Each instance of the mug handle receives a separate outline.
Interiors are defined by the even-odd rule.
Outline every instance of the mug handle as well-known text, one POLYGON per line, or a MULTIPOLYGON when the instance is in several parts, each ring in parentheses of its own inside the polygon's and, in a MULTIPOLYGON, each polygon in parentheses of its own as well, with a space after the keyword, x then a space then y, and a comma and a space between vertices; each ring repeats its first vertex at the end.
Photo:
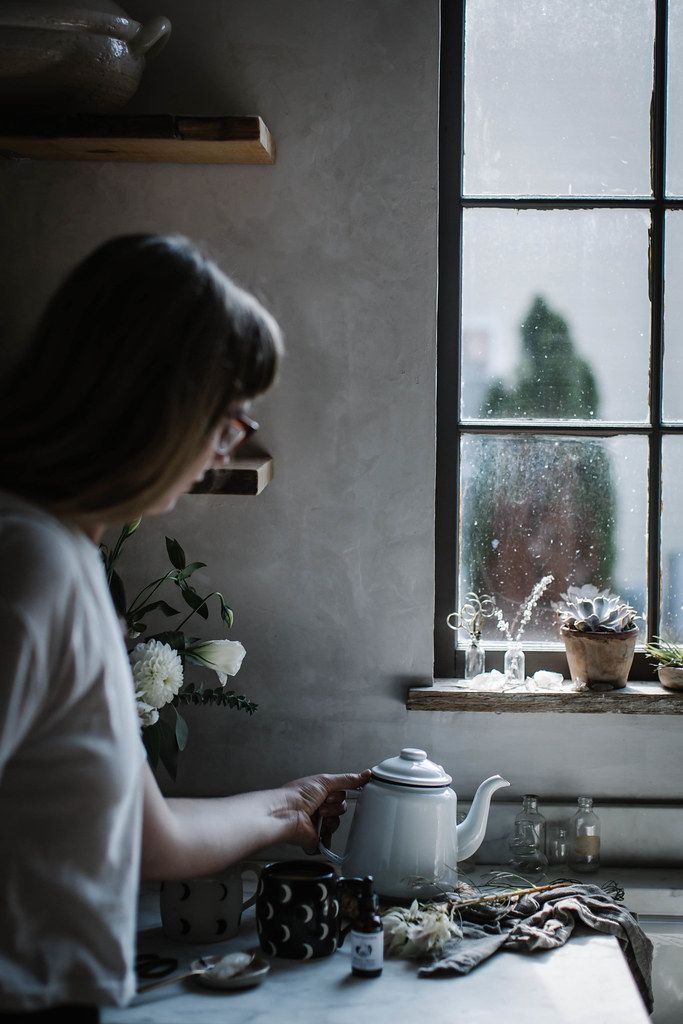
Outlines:
MULTIPOLYGON (((242 873, 249 871, 253 872, 255 874, 258 882, 262 868, 262 866, 259 862, 253 861, 245 861, 240 864, 240 869, 242 873)), ((242 904, 241 913, 255 904, 257 896, 256 891, 253 896, 248 899, 242 904)))
MULTIPOLYGON (((345 888, 358 887, 365 880, 361 877, 353 876, 347 876, 339 875, 336 879, 336 887, 338 893, 345 888)), ((337 948, 341 948, 347 935, 353 926, 353 920, 349 920, 345 926, 342 925, 341 912, 339 917, 338 938, 338 943, 337 948)))

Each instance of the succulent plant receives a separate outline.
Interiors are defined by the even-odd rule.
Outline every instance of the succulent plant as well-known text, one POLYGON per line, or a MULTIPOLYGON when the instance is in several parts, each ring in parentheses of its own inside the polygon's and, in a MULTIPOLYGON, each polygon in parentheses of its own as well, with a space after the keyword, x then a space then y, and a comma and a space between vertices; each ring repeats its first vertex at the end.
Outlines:
POLYGON ((674 642, 665 640, 659 637, 655 636, 652 642, 645 645, 645 649, 653 662, 658 666, 660 665, 668 667, 678 668, 683 667, 683 646, 674 642))
POLYGON ((561 595, 565 605, 554 604, 561 625, 582 632, 626 632, 636 627, 636 619, 640 617, 637 612, 617 595, 612 594, 608 589, 600 590, 593 585, 587 584, 580 587, 569 586, 566 593, 561 595))

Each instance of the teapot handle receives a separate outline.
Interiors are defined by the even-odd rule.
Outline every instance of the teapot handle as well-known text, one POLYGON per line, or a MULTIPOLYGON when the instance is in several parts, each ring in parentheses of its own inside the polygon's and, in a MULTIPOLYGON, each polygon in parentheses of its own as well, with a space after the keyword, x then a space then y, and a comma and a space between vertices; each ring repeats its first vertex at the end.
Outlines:
POLYGON ((322 853, 329 860, 338 865, 342 865, 346 857, 336 854, 325 846, 322 842, 319 841, 318 848, 318 852, 322 853))
POLYGON ((335 853, 329 849, 322 843, 320 839, 323 821, 322 816, 319 816, 317 826, 318 848, 314 853, 323 853, 329 860, 338 865, 342 865, 346 858, 335 853))

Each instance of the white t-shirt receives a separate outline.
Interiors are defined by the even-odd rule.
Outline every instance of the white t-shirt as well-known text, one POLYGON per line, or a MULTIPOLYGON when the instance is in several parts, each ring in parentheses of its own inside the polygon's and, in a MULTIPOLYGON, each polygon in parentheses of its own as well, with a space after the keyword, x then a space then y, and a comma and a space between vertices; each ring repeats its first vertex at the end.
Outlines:
POLYGON ((82 532, 69 529, 52 516, 12 496, 0 493, 0 1011, 38 1009, 62 1003, 123 1004, 134 995, 133 956, 141 838, 142 795, 141 772, 145 756, 136 712, 131 674, 120 627, 111 603, 98 549, 82 532))

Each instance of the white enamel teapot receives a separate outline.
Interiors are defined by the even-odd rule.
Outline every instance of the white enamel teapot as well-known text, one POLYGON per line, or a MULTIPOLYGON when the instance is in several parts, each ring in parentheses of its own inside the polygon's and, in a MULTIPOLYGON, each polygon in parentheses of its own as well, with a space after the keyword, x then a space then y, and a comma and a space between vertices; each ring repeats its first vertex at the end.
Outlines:
POLYGON ((344 856, 339 856, 320 843, 320 851, 333 862, 343 866, 344 874, 359 876, 372 875, 377 893, 394 898, 422 898, 435 896, 452 889, 457 881, 457 862, 466 860, 478 849, 485 835, 491 798, 495 791, 511 784, 499 775, 488 777, 477 789, 470 811, 462 823, 457 824, 457 797, 450 785, 452 779, 441 766, 429 760, 424 750, 404 747, 399 756, 388 758, 373 768, 371 780, 360 791, 344 856))

